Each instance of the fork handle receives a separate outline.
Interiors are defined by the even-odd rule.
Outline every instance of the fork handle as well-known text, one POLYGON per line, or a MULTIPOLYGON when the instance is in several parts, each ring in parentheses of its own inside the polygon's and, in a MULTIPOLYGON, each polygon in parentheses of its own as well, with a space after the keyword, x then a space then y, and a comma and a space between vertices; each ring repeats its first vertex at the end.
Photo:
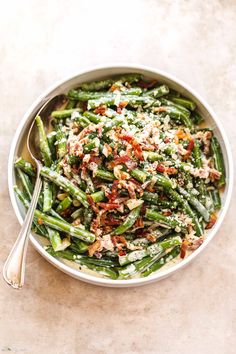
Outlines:
POLYGON ((31 202, 25 218, 21 228, 21 230, 13 247, 4 265, 3 272, 3 276, 5 281, 15 289, 20 289, 24 284, 25 273, 26 255, 28 243, 29 234, 31 230, 32 221, 34 216, 34 212, 35 210, 42 185, 42 181, 40 177, 40 172, 41 168, 38 165, 37 172, 37 176, 34 190, 31 202))

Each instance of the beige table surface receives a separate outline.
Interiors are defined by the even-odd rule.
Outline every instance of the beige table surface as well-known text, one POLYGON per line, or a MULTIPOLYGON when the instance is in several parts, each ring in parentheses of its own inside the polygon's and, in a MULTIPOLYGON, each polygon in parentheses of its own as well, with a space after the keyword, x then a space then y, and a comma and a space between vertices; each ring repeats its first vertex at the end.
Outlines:
MULTIPOLYGON (((236 65, 236 0, 186 1, 154 1, 149 0, 125 1, 41 1, 16 1, 1 2, 0 21, 0 85, 1 91, 0 102, 1 122, 0 126, 1 202, 1 238, 0 257, 1 267, 19 230, 19 226, 10 203, 7 187, 7 158, 13 134, 25 110, 40 93, 55 81, 91 65, 123 61, 148 65, 165 70, 182 79, 195 88, 213 107, 223 123, 229 138, 235 157, 236 151, 236 65)), ((158 283, 143 287, 128 289, 110 289, 92 286, 66 276, 49 264, 30 246, 28 251, 26 285, 22 291, 11 290, 0 278, 0 353, 8 352, 25 354, 106 353, 231 354, 236 352, 236 230, 235 223, 236 201, 235 196, 221 230, 205 251, 189 266, 173 276, 158 283)))

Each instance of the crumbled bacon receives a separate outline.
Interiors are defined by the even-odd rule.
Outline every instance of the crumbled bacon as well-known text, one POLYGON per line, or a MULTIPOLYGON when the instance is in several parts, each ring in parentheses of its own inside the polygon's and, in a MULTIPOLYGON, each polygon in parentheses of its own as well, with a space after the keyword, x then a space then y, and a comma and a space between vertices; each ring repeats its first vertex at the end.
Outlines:
POLYGON ((165 171, 165 166, 162 164, 158 164, 156 168, 157 171, 161 173, 164 173, 165 171))
POLYGON ((88 246, 88 252, 90 257, 92 257, 96 251, 100 248, 101 244, 101 241, 100 240, 96 240, 94 243, 88 246))
POLYGON ((141 80, 136 84, 140 87, 143 88, 151 88, 156 85, 158 81, 157 80, 153 80, 149 82, 148 82, 141 80))
POLYGON ((114 217, 113 215, 109 215, 109 217, 105 219, 105 224, 111 226, 119 225, 121 224, 121 220, 119 219, 114 218, 114 217))
POLYGON ((156 237, 150 234, 149 233, 146 237, 146 239, 153 243, 157 242, 156 241, 156 237))
POLYGON ((147 207, 143 204, 141 210, 141 215, 144 216, 146 212, 147 207))
POLYGON ((131 144, 133 148, 134 155, 135 155, 137 159, 142 161, 144 160, 142 151, 142 147, 141 146, 136 140, 133 136, 125 135, 121 135, 120 138, 122 140, 124 140, 131 144))
POLYGON ((118 253, 119 256, 125 256, 126 254, 126 250, 125 252, 122 248, 118 253))
POLYGON ((172 214, 172 212, 170 211, 164 211, 162 214, 165 216, 171 216, 172 214))
POLYGON ((135 228, 144 228, 144 223, 142 218, 140 216, 136 221, 134 225, 135 228))
POLYGON ((213 213, 210 218, 209 222, 208 223, 205 227, 205 229, 211 229, 214 225, 216 222, 217 218, 216 214, 213 213))
POLYGON ((43 220, 40 218, 38 218, 37 221, 38 225, 42 225, 43 224, 43 220))
POLYGON ((168 111, 167 110, 167 108, 163 106, 159 107, 155 107, 154 110, 154 111, 159 113, 164 112, 168 111))
POLYGON ((121 206, 119 204, 113 203, 108 203, 98 202, 97 205, 103 209, 106 210, 112 210, 117 209, 121 206))
POLYGON ((120 90, 120 86, 115 84, 114 84, 110 87, 109 91, 112 92, 117 91, 115 90, 120 90))
POLYGON ((100 220, 97 218, 95 218, 92 222, 90 228, 90 230, 96 233, 98 228, 100 224, 100 220))
POLYGON ((194 141, 195 140, 191 139, 188 144, 187 149, 186 147, 187 153, 184 155, 183 160, 187 160, 190 156, 194 147, 194 141))
POLYGON ((188 246, 188 242, 187 240, 183 240, 182 244, 181 245, 180 257, 181 259, 185 258, 188 246))
POLYGON ((107 106, 105 105, 102 105, 98 106, 96 109, 95 107, 94 113, 104 115, 102 116, 106 115, 107 106))
POLYGON ((119 182, 118 180, 114 180, 112 185, 112 189, 110 195, 108 196, 109 200, 109 202, 112 202, 117 198, 118 194, 118 186, 119 182))
POLYGON ((200 247, 203 242, 204 242, 204 238, 203 237, 199 237, 199 238, 193 241, 189 244, 188 249, 193 250, 191 251, 195 250, 200 247))
POLYGON ((88 202, 91 206, 94 212, 97 214, 99 213, 99 210, 97 206, 96 205, 96 204, 93 199, 90 195, 87 195, 87 200, 88 202))
POLYGON ((123 108, 124 108, 128 105, 128 101, 124 101, 120 102, 121 103, 117 106, 117 110, 116 110, 118 114, 122 114, 122 112, 123 108))
POLYGON ((170 168, 166 168, 165 171, 166 173, 172 175, 173 174, 177 174, 178 172, 178 170, 177 169, 173 167, 168 167, 170 168))
POLYGON ((220 172, 217 170, 213 168, 211 169, 210 170, 210 175, 209 173, 210 177, 210 179, 213 183, 215 180, 219 180, 221 176, 221 172, 220 172))
POLYGON ((114 236, 113 235, 112 240, 113 243, 116 247, 117 243, 121 243, 124 247, 125 246, 127 245, 126 240, 124 236, 114 236))

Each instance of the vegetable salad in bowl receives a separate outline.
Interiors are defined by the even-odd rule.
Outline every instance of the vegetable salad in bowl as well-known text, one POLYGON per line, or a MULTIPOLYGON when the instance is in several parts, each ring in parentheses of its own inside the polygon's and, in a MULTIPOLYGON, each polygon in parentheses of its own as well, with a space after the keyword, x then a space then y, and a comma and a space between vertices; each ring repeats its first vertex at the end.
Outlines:
MULTIPOLYGON (((225 169, 220 145, 212 130, 204 125, 204 118, 199 114, 195 103, 165 85, 155 81, 145 81, 140 74, 131 73, 104 80, 85 83, 67 93, 56 109, 48 118, 51 123, 51 132, 46 132, 40 117, 36 117, 40 140, 39 145, 44 165, 41 172, 43 186, 36 210, 32 228, 35 233, 47 238, 49 244, 45 248, 52 256, 75 262, 82 269, 113 279, 128 279, 134 277, 146 277, 166 265, 185 258, 203 243, 208 229, 212 228, 217 219, 217 212, 221 207, 220 191, 225 186, 225 169)), ((19 186, 14 187, 17 196, 28 209, 34 185, 35 169, 31 163, 20 157, 15 163, 19 179, 19 186)))

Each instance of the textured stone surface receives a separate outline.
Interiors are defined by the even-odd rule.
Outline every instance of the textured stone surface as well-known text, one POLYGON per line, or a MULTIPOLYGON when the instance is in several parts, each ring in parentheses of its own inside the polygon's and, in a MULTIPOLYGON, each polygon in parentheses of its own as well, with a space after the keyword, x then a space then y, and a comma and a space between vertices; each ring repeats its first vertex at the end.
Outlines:
MULTIPOLYGON (((55 81, 89 66, 121 61, 150 65, 167 71, 182 79, 192 86, 211 104, 223 123, 231 143, 234 156, 236 148, 235 104, 236 100, 236 69, 235 65, 236 49, 235 37, 236 27, 236 4, 234 0, 197 1, 172 0, 80 1, 15 1, 2 3, 0 15, 0 48, 1 68, 0 83, 1 91, 0 158, 1 204, 1 242, 0 261, 2 265, 19 230, 19 226, 11 206, 7 190, 7 158, 11 141, 16 127, 26 109, 40 93, 55 81)), ((144 287, 128 289, 109 289, 92 286, 70 278, 50 265, 30 246, 27 263, 27 281, 23 291, 10 290, 0 278, 0 352, 6 352, 30 354, 119 353, 197 354, 202 353, 235 354, 236 338, 236 260, 235 253, 236 241, 234 228, 236 201, 234 196, 230 209, 218 235, 201 255, 188 267, 171 277, 160 282, 144 287)))

